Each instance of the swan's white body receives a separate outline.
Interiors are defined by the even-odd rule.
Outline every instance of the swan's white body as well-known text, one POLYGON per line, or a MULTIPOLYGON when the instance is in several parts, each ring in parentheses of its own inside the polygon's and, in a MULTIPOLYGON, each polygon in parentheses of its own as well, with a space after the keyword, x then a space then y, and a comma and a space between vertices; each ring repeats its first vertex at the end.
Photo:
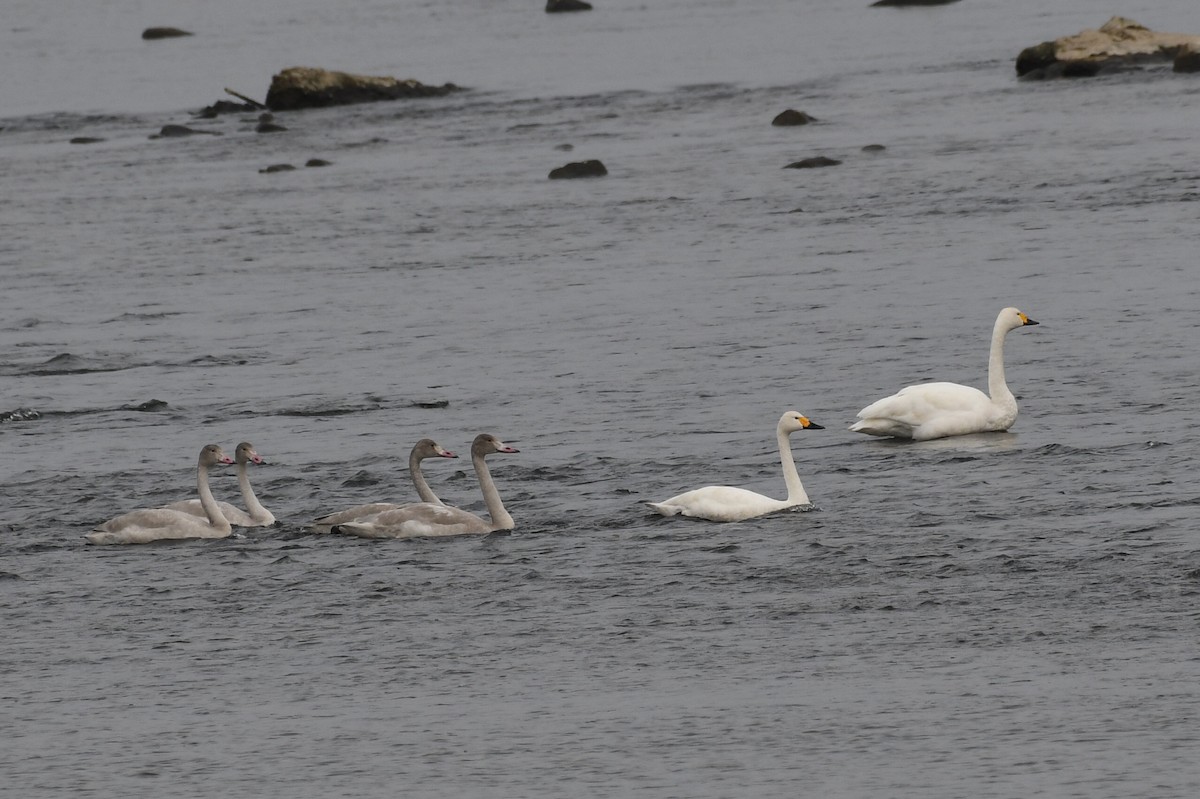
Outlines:
POLYGON ((226 455, 219 446, 209 444, 201 450, 197 471, 198 491, 206 516, 202 518, 183 512, 164 508, 135 510, 112 519, 94 528, 92 532, 84 536, 88 544, 134 544, 171 539, 200 538, 224 538, 231 534, 232 528, 223 515, 209 488, 207 471, 210 466, 218 464, 233 464, 233 460, 226 455))
MULTIPOLYGON (((411 451, 409 459, 409 471, 420 499, 424 503, 440 506, 444 505, 429 486, 421 470, 421 461, 429 457, 456 458, 456 454, 443 448, 431 439, 426 438, 418 441, 411 451)), ((367 518, 389 510, 393 510, 406 506, 398 503, 375 502, 352 507, 317 519, 310 528, 315 533, 330 533, 332 527, 367 518)))
POLYGON ((336 525, 333 532, 368 538, 399 538, 449 536, 467 534, 480 534, 513 529, 514 521, 503 505, 485 460, 486 455, 496 452, 514 453, 519 451, 489 434, 481 434, 474 439, 471 450, 473 465, 480 483, 490 521, 464 510, 427 502, 414 504, 384 511, 375 515, 336 525))
POLYGON ((1039 325, 1015 308, 1009 307, 1000 312, 992 329, 988 375, 989 396, 976 388, 948 382, 935 382, 909 386, 862 409, 850 430, 876 436, 886 436, 919 441, 984 432, 1005 431, 1015 422, 1018 412, 1016 400, 1005 381, 1003 349, 1006 335, 1011 330, 1027 325, 1039 325))
MULTIPOLYGON (((248 473, 248 463, 261 464, 265 462, 249 442, 242 442, 237 446, 234 459, 237 465, 237 474, 240 491, 247 510, 242 510, 231 504, 223 501, 218 503, 222 514, 233 527, 258 527, 274 525, 276 520, 272 513, 259 502, 250 484, 248 473)), ((207 517, 200 499, 192 499, 166 505, 166 509, 177 510, 199 517, 207 517)))
POLYGON ((720 522, 740 521, 791 507, 809 504, 809 499, 797 472, 790 445, 790 433, 805 429, 824 429, 797 411, 788 411, 780 418, 776 431, 783 475, 788 492, 787 498, 781 501, 743 488, 726 486, 709 486, 686 492, 661 502, 645 504, 663 516, 680 515, 720 522))

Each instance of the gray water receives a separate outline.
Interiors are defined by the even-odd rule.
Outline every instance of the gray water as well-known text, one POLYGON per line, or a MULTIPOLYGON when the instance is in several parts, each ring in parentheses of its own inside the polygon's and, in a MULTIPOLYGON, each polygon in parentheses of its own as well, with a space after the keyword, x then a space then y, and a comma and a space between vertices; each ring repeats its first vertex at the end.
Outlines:
MULTIPOLYGON (((1020 48, 1124 14, 1161 31, 1200 29, 1191 0, 1099 10, 1089 3, 984 2, 899 12, 846 2, 601 1, 592 13, 549 17, 537 3, 265 4, 165 3, 148 19, 141 3, 15 4, 0 33, 0 266, 0 412, 32 407, 42 417, 0 423, 1 784, 16 797, 118 796, 1193 797, 1199 790, 1197 467, 1197 79, 1158 69, 1079 82, 1018 83, 1011 64, 1020 48), (424 435, 461 452, 484 430, 522 450, 490 459, 515 532, 444 540, 360 541, 305 533, 316 515, 365 501, 415 499, 404 468, 409 447, 424 435), (1006 367, 1022 413, 1011 432, 909 445, 846 432, 859 407, 908 383, 937 378, 984 386, 991 321, 1008 304, 1042 323, 1009 335, 1006 367), (124 511, 192 496, 198 448, 250 439, 269 462, 251 474, 260 497, 283 524, 224 540, 106 548, 82 544, 90 526, 124 511), (272 73, 296 63, 468 86, 453 97, 277 115, 287 133, 257 135, 252 114, 194 120, 228 86, 261 98, 272 73), (716 482, 784 496, 772 428, 789 407, 826 426, 792 439, 813 509, 723 525, 649 515, 640 503, 716 482), (547 181, 550 168, 594 157, 609 166, 603 180, 547 181), (192 39, 145 43, 137 35, 151 24, 196 30, 192 39), (820 119, 805 128, 772 128, 771 117, 792 106, 820 119), (188 124, 224 135, 149 140, 163 124, 188 124), (812 154, 845 161, 828 170, 781 169, 812 154)), ((447 502, 483 510, 467 463, 436 461, 425 472, 447 502)), ((233 500, 234 476, 219 472, 213 490, 233 500)))

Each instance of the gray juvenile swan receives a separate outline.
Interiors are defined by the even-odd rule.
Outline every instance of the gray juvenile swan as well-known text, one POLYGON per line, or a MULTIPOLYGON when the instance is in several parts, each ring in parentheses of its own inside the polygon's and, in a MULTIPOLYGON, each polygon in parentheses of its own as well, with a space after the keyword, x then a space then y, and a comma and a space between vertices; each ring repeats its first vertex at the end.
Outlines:
MULTIPOLYGON (((259 502, 250 484, 248 473, 248 463, 260 464, 265 463, 250 442, 242 442, 236 447, 234 459, 237 465, 237 474, 240 491, 247 510, 246 512, 227 502, 218 502, 223 516, 233 527, 262 527, 274 525, 276 520, 272 513, 259 502)), ((165 508, 180 511, 201 517, 206 515, 201 502, 197 498, 169 504, 165 508)))
POLYGON ((821 425, 814 423, 801 413, 793 410, 783 414, 778 423, 776 433, 784 480, 788 490, 787 499, 779 500, 743 488, 727 486, 709 486, 689 491, 663 501, 645 503, 652 509, 665 516, 679 515, 721 522, 740 521, 791 507, 809 504, 809 499, 797 472, 790 445, 790 434, 805 429, 824 429, 821 425))
POLYGON ((334 526, 333 532, 367 538, 399 538, 479 534, 513 529, 515 522, 502 503, 485 460, 486 456, 493 453, 515 453, 519 451, 489 434, 480 434, 474 439, 471 449, 472 460, 490 517, 489 521, 464 510, 432 503, 419 503, 385 511, 372 516, 334 526))
POLYGON ((937 382, 911 385, 862 409, 857 415, 858 419, 848 430, 875 436, 888 436, 919 441, 984 432, 1005 431, 1015 422, 1018 412, 1016 400, 1005 381, 1003 347, 1007 333, 1020 327, 1040 324, 1013 307, 1001 309, 994 325, 991 340, 988 373, 989 396, 976 388, 949 382, 937 382))
MULTIPOLYGON (((409 462, 409 470, 421 501, 436 505, 444 505, 428 485, 421 470, 421 461, 430 457, 457 458, 456 454, 443 448, 431 439, 425 438, 416 443, 410 453, 409 462)), ((332 527, 372 516, 385 511, 399 508, 404 506, 396 503, 375 502, 361 505, 321 517, 314 522, 310 529, 314 532, 329 533, 332 527)))
POLYGON ((223 515, 209 488, 207 469, 213 465, 234 463, 218 445, 208 444, 201 450, 198 461, 197 474, 198 493, 207 518, 202 518, 176 510, 162 508, 135 510, 100 524, 84 537, 89 544, 136 544, 168 539, 201 538, 223 538, 229 536, 233 530, 223 515))

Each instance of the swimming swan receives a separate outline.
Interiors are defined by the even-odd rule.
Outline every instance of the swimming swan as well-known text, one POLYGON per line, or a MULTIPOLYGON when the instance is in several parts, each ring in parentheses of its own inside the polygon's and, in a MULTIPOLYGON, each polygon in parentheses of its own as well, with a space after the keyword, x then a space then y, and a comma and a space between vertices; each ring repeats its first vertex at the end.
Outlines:
POLYGON ((740 521, 790 507, 808 504, 809 500, 796 469, 790 446, 790 433, 805 429, 825 429, 797 411, 787 411, 779 420, 776 432, 784 480, 788 490, 787 500, 777 500, 743 488, 724 486, 709 486, 689 491, 658 503, 645 503, 663 516, 680 515, 721 522, 740 521))
MULTIPOLYGON (((237 465, 237 475, 241 495, 248 511, 244 511, 227 502, 218 502, 223 516, 232 526, 243 527, 262 527, 274 525, 276 520, 272 513, 259 502, 250 484, 248 473, 248 463, 260 464, 265 463, 250 442, 242 442, 236 447, 234 460, 237 465)), ((180 511, 199 517, 207 516, 199 499, 192 499, 169 504, 165 508, 180 511)))
POLYGON ((489 434, 480 434, 474 439, 471 449, 472 461, 485 499, 490 521, 458 508, 430 503, 419 503, 385 511, 377 515, 334 526, 333 532, 368 538, 400 538, 490 533, 494 531, 514 529, 514 521, 502 503, 485 460, 486 456, 493 453, 515 453, 519 451, 489 434))
MULTIPOLYGON (((444 505, 428 485, 421 471, 421 461, 429 457, 457 458, 456 454, 443 448, 431 439, 425 438, 416 443, 410 453, 409 462, 409 471, 421 501, 437 505, 444 505)), ((357 506, 319 518, 313 524, 310 529, 314 532, 329 533, 334 526, 365 518, 388 510, 392 510, 405 506, 397 503, 376 502, 357 506)))
POLYGON ((909 386, 862 409, 850 430, 876 436, 888 436, 919 441, 983 432, 1007 430, 1016 420, 1018 413, 1016 399, 1006 385, 1003 358, 1004 339, 1009 331, 1023 326, 1040 324, 1013 307, 999 311, 992 333, 988 372, 989 396, 975 388, 948 382, 925 383, 909 386))
POLYGON ((209 444, 202 449, 198 460, 197 475, 198 492, 207 518, 203 519, 181 511, 162 508, 137 510, 124 514, 99 525, 83 538, 90 544, 135 544, 167 539, 200 538, 223 538, 232 534, 231 526, 221 513, 220 509, 209 488, 207 470, 214 465, 235 463, 217 445, 209 444))

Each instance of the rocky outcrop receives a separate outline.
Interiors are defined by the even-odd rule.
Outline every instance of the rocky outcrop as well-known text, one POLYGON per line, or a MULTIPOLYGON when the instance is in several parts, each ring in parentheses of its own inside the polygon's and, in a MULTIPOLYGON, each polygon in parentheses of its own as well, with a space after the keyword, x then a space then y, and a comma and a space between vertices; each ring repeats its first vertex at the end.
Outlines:
POLYGON ((449 83, 440 86, 427 85, 415 80, 402 80, 392 77, 365 76, 310 67, 290 67, 273 76, 266 100, 266 106, 273 111, 293 110, 419 97, 443 96, 460 89, 449 83))
POLYGON ((1128 68, 1150 63, 1169 63, 1186 50, 1200 46, 1200 35, 1165 33, 1153 31, 1138 23, 1123 17, 1113 17, 1098 30, 1086 30, 1077 34, 1042 43, 1023 50, 1016 59, 1016 69, 1018 76, 1030 79, 1065 77, 1089 77, 1102 72, 1128 68))
POLYGON ((549 179, 565 179, 599 177, 607 175, 607 170, 601 161, 593 159, 581 162, 572 162, 552 170, 548 175, 549 179))
POLYGON ((1173 65, 1174 72, 1189 73, 1200 72, 1200 45, 1192 44, 1184 48, 1176 54, 1173 65))

